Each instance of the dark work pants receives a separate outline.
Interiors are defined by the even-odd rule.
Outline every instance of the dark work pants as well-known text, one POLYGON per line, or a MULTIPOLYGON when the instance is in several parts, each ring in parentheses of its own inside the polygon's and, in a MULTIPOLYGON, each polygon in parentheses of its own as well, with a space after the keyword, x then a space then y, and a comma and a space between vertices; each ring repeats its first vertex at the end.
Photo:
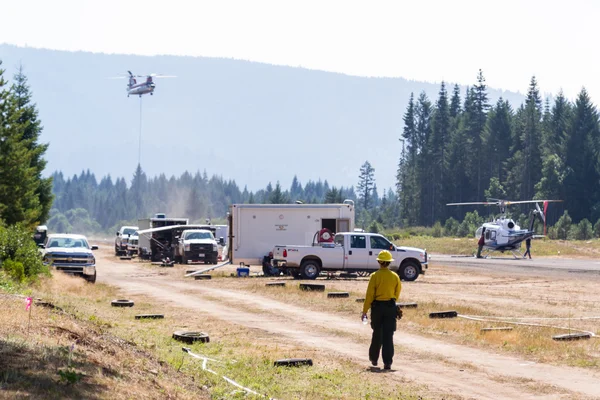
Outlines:
POLYGON ((396 329, 396 310, 395 301, 381 303, 377 302, 373 302, 371 306, 371 326, 373 330, 371 344, 369 350, 369 360, 378 362, 380 349, 382 353, 382 358, 385 365, 391 365, 393 360, 394 352, 393 336, 396 329))

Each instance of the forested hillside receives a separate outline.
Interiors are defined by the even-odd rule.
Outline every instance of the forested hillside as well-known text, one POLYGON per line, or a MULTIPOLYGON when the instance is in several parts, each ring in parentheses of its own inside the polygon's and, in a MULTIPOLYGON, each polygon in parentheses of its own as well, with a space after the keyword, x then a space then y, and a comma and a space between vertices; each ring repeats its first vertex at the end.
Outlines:
MULTIPOLYGON (((467 90, 463 99, 458 85, 450 93, 443 82, 440 87, 438 97, 433 104, 424 91, 417 95, 411 94, 404 115, 404 127, 401 139, 403 147, 398 163, 396 191, 377 189, 377 172, 368 160, 356 172, 356 186, 335 188, 326 181, 310 181, 303 185, 295 176, 289 189, 278 183, 255 192, 240 188, 236 182, 198 172, 168 178, 163 174, 149 179, 139 165, 130 184, 122 176, 113 181, 108 175, 97 182, 95 175, 88 171, 67 179, 59 171, 53 175, 55 199, 50 225, 59 230, 107 231, 126 221, 132 222, 160 211, 176 216, 185 216, 197 221, 207 218, 224 218, 231 203, 341 202, 345 199, 355 200, 357 207, 357 225, 371 229, 443 225, 447 234, 470 235, 480 223, 494 215, 499 210, 482 207, 447 207, 447 203, 485 200, 490 198, 519 200, 546 199, 565 200, 549 206, 548 225, 558 224, 553 236, 566 238, 572 222, 577 225, 582 237, 590 237, 593 231, 600 234, 600 129, 597 111, 584 88, 573 104, 560 92, 554 100, 542 100, 535 78, 531 79, 526 101, 515 109, 508 101, 501 98, 490 104, 485 78, 480 70, 477 84, 467 90)), ((531 206, 514 206, 507 211, 522 225, 526 224, 531 206)))
POLYGON ((584 88, 573 104, 560 92, 552 102, 541 98, 535 77, 531 79, 525 102, 515 109, 505 99, 500 99, 494 104, 490 104, 484 77, 480 70, 477 84, 470 88, 462 100, 459 88, 455 87, 450 92, 442 82, 435 104, 423 93, 411 96, 404 117, 403 141, 405 145, 404 156, 399 162, 397 187, 400 200, 399 224, 432 226, 437 221, 444 223, 450 216, 461 220, 466 210, 460 207, 447 207, 446 202, 484 201, 488 198, 520 200, 543 199, 564 199, 564 204, 552 208, 568 210, 574 222, 582 220, 597 221, 600 217, 600 130, 597 111, 584 88))
MULTIPOLYGON (((32 86, 33 100, 37 105, 44 128, 40 138, 43 143, 50 143, 47 153, 48 171, 62 171, 67 177, 89 169, 98 176, 126 177, 129 181, 138 163, 141 109, 141 165, 148 176, 178 176, 187 171, 206 170, 209 176, 216 174, 256 191, 277 180, 288 187, 294 174, 303 182, 325 180, 337 186, 355 185, 357 172, 364 160, 369 160, 376 169, 379 188, 394 187, 396 167, 401 148, 398 138, 402 128, 402 116, 410 93, 424 91, 430 96, 435 96, 438 84, 399 78, 359 77, 295 67, 271 65, 241 60, 202 57, 146 56, 60 51, 18 47, 0 44, 0 56, 11 77, 21 64, 32 86), (157 79, 154 96, 127 97, 125 79, 106 79, 127 73, 127 69, 136 74, 160 73, 178 76, 173 79, 157 79)), ((501 96, 518 105, 523 95, 489 88, 489 96, 494 100, 501 96)))

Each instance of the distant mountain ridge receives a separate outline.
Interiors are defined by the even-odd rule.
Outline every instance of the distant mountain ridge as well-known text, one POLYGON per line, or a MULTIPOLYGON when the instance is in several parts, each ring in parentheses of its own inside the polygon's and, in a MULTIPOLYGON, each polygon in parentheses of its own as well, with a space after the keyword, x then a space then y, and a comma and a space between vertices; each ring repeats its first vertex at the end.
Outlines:
MULTIPOLYGON (((137 74, 158 73, 177 75, 177 79, 157 80, 155 95, 142 97, 142 167, 149 177, 164 173, 168 176, 206 170, 209 175, 217 174, 253 191, 264 188, 268 182, 279 182, 288 189, 295 174, 301 183, 323 179, 335 186, 357 185, 360 166, 367 160, 373 165, 378 189, 394 187, 397 165, 401 150, 402 118, 411 92, 425 91, 434 104, 441 85, 398 78, 370 78, 246 61, 200 57, 116 55, 23 48, 0 43, 0 56, 6 79, 11 79, 19 64, 23 64, 44 128, 42 140, 49 143, 47 174, 59 169, 67 176, 89 169, 97 176, 125 177, 130 182, 138 161, 138 138, 140 134, 140 98, 126 96, 126 80, 109 80, 105 78, 130 71, 137 74)), ((524 99, 523 94, 489 89, 490 104, 502 96, 516 108, 524 99)), ((472 71, 474 84, 477 71, 472 71)), ((447 83, 449 92, 454 83, 447 83)))

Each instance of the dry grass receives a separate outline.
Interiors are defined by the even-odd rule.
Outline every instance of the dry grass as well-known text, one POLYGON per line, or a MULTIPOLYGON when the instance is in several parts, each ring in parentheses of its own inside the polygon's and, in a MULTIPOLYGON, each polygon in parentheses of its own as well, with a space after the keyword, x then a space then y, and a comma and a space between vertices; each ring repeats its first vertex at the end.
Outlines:
POLYGON ((15 296, 0 297, 0 303, 6 311, 0 315, 0 398, 83 398, 90 399, 213 398, 222 399, 249 398, 222 379, 203 370, 200 362, 182 352, 182 346, 189 346, 195 352, 224 362, 208 364, 209 368, 258 392, 278 399, 380 399, 385 398, 418 399, 419 389, 406 384, 401 386, 386 384, 385 374, 373 374, 351 361, 315 350, 308 350, 285 342, 261 330, 246 329, 190 310, 170 307, 143 296, 135 296, 134 308, 110 307, 110 300, 123 297, 111 288, 101 284, 90 285, 79 279, 58 274, 44 282, 30 293, 62 308, 64 313, 34 306, 29 333, 23 299, 15 296), (211 343, 188 345, 171 339, 172 332, 179 329, 206 331, 211 337, 211 343), (272 366, 275 358, 311 357, 315 365, 310 368, 284 368, 272 366), (61 382, 59 371, 67 371, 70 345, 75 344, 71 362, 73 374, 84 374, 71 384, 61 382), (135 320, 134 315, 142 313, 162 313, 167 316, 162 320, 135 320))
POLYGON ((190 399, 209 399, 208 394, 197 387, 189 377, 178 375, 174 369, 151 353, 143 350, 134 344, 113 334, 110 328, 118 323, 114 320, 101 318, 94 314, 86 314, 76 309, 77 303, 88 302, 100 307, 94 300, 108 296, 112 291, 101 285, 88 285, 83 280, 57 275, 55 279, 49 279, 31 292, 34 297, 41 296, 63 310, 54 309, 33 305, 30 322, 23 297, 12 295, 0 296, 0 390, 0 398, 72 399, 162 399, 167 398, 190 399))
MULTIPOLYGON (((563 329, 514 325, 503 322, 487 322, 473 321, 462 318, 450 319, 431 319, 428 314, 435 311, 456 310, 461 315, 490 316, 506 316, 558 318, 573 318, 581 316, 600 316, 596 308, 597 301, 592 283, 582 283, 566 291, 563 282, 540 281, 540 279, 513 279, 454 275, 443 271, 444 267, 434 266, 431 275, 436 277, 425 282, 404 283, 400 302, 418 302, 418 309, 405 309, 403 319, 399 325, 399 335, 405 332, 441 339, 445 341, 522 356, 532 361, 600 369, 600 340, 595 339, 567 342, 553 341, 552 336, 570 332, 563 329), (481 332, 482 327, 513 326, 513 331, 481 332), (497 301, 507 297, 510 308, 503 308, 497 301)), ((235 291, 250 292, 310 310, 334 313, 357 319, 362 309, 362 303, 357 303, 355 299, 364 297, 367 282, 365 278, 357 280, 319 280, 315 283, 326 284, 326 292, 305 292, 298 289, 298 281, 285 278, 286 286, 265 288, 265 283, 273 280, 263 278, 215 280, 210 284, 235 291), (326 293, 331 291, 348 291, 351 298, 328 299, 326 293)), ((522 322, 573 328, 573 333, 579 330, 598 331, 600 319, 584 320, 532 320, 522 322)))

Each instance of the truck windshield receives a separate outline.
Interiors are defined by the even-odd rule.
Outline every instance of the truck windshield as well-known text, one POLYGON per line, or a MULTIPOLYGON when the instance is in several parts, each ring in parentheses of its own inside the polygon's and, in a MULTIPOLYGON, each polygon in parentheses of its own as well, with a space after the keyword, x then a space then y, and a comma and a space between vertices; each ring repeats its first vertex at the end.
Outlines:
POLYGON ((123 235, 132 235, 137 232, 137 228, 125 228, 123 232, 123 235))
POLYGON ((50 237, 48 240, 48 245, 45 247, 50 248, 54 247, 63 248, 89 248, 87 241, 85 239, 79 238, 50 237))
POLYGON ((212 233, 208 232, 191 232, 186 234, 184 238, 185 240, 198 239, 214 239, 212 233))

